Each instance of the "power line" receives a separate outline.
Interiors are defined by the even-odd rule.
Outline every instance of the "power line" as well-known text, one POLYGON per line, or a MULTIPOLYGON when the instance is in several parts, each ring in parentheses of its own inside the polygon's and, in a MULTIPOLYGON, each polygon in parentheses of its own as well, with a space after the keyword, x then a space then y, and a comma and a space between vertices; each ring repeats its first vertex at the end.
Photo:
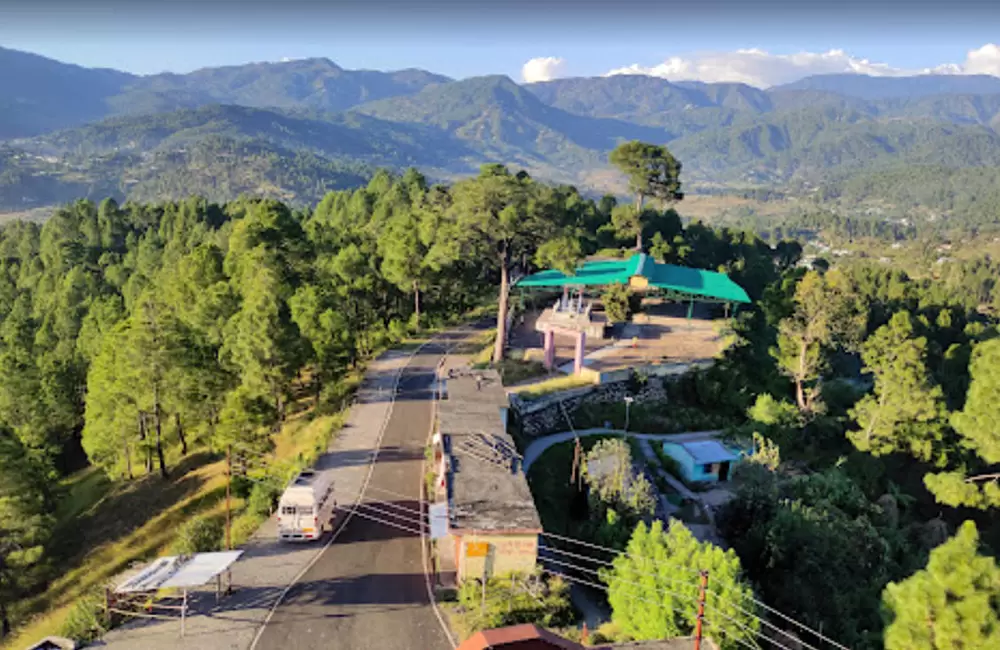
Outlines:
MULTIPOLYGON (((590 581, 549 569, 546 569, 546 572, 552 575, 558 576, 568 581, 606 591, 607 587, 590 581)), ((651 601, 642 597, 627 593, 621 594, 627 598, 634 601, 636 600, 657 606, 662 607, 664 603, 651 601)), ((760 649, 752 646, 746 646, 756 650, 760 649)), ((676 608, 671 611, 677 612, 676 608)), ((713 625, 712 627, 717 627, 713 625)))
MULTIPOLYGON (((819 632, 797 621, 764 603, 751 595, 751 599, 758 605, 768 611, 797 626, 801 629, 810 633, 841 650, 850 650, 849 648, 825 636, 819 632)), ((808 645, 798 639, 796 639, 797 642, 808 645)))
MULTIPOLYGON (((563 567, 591 573, 599 577, 598 570, 588 569, 570 563, 564 562, 547 557, 545 561, 552 562, 563 567)), ((681 594, 661 587, 653 587, 656 591, 697 602, 697 598, 693 596, 681 594)), ((626 585, 633 586, 637 588, 641 588, 641 584, 619 579, 618 582, 626 585)), ((605 587, 605 589, 610 590, 610 587, 605 587)))
MULTIPOLYGON (((777 641, 770 638, 758 630, 753 630, 745 624, 731 617, 716 610, 714 613, 731 622, 737 626, 755 635, 760 637, 784 650, 791 650, 791 649, 777 641)), ((759 617, 755 617, 759 621, 760 621, 759 617)))
MULTIPOLYGON (((728 604, 746 615, 754 617, 761 623, 771 628, 787 637, 791 640, 811 650, 819 650, 810 644, 800 639, 791 633, 778 627, 757 615, 747 611, 731 600, 726 600, 717 592, 709 590, 711 593, 717 596, 720 600, 724 600, 728 604)), ((752 600, 757 601, 751 597, 752 600)))
MULTIPOLYGON (((572 553, 571 552, 549 546, 539 545, 539 548, 553 552, 559 553, 567 556, 591 561, 595 563, 603 564, 609 567, 614 567, 613 563, 572 553)), ((668 576, 658 574, 657 578, 663 578, 674 584, 687 584, 680 581, 679 579, 668 576)))
POLYGON ((375 517, 361 511, 355 510, 353 515, 372 521, 396 528, 417 536, 421 535, 422 531, 409 528, 400 524, 375 517))
POLYGON ((393 517, 410 525, 416 526, 421 530, 425 529, 427 525, 425 522, 413 519, 397 513, 380 509, 367 504, 358 504, 355 508, 355 513, 362 507, 367 508, 364 512, 374 512, 385 517, 393 517))
POLYGON ((382 488, 377 487, 369 485, 366 489, 366 491, 374 491, 383 493, 389 495, 412 501, 417 500, 420 498, 412 495, 403 494, 382 488))
POLYGON ((372 500, 368 501, 358 502, 364 504, 374 504, 395 509, 420 518, 425 519, 423 514, 420 510, 416 510, 393 502, 382 500, 372 500))
MULTIPOLYGON (((744 624, 729 616, 720 612, 716 612, 721 616, 739 626, 745 630, 768 641, 785 650, 791 650, 786 646, 758 630, 753 630, 744 624)), ((544 561, 551 562, 569 568, 600 576, 597 570, 584 567, 546 557, 544 561)), ((677 593, 677 592, 658 585, 653 587, 655 591, 677 597, 686 599, 690 601, 698 602, 698 598, 691 595, 677 593)), ((642 590, 643 585, 619 578, 615 580, 620 584, 628 585, 642 590)), ((763 622, 754 614, 741 610, 746 614, 759 622, 763 622)), ((556 550, 549 547, 539 547, 548 550, 556 550)), ((604 587, 604 589, 610 592, 610 587, 604 587)), ((715 596, 720 596, 716 591, 715 596)), ((652 603, 655 604, 662 605, 662 603, 652 603)), ((717 610, 713 606, 713 610, 717 610)))
MULTIPOLYGON (((417 535, 429 527, 421 510, 386 501, 378 500, 372 502, 360 502, 355 507, 355 513, 368 520, 390 526, 417 535), (410 526, 384 518, 391 517, 404 522, 410 526), (392 508, 398 512, 383 509, 377 506, 392 508)), ((717 591, 710 591, 718 600, 730 605, 742 613, 812 650, 818 649, 732 602, 717 591)), ((613 562, 573 552, 540 543, 539 550, 601 565, 613 567, 613 562)), ((624 552, 568 537, 549 533, 542 533, 542 535, 610 553, 629 556, 624 552)), ((754 631, 744 624, 721 612, 713 604, 712 611, 742 628, 783 649, 788 650, 786 646, 758 630, 754 631)), ((550 557, 544 557, 539 560, 574 570, 598 576, 598 570, 550 557)), ((658 585, 656 591, 676 597, 697 602, 694 596, 677 592, 658 585)), ((638 599, 660 606, 664 605, 640 597, 626 589, 623 595, 631 599, 638 599)), ((607 591, 607 586, 577 578, 589 586, 607 591)), ((636 583, 619 579, 619 583, 636 588, 642 588, 636 583)), ((381 488, 374 488, 378 491, 401 497, 406 496, 381 488)), ((678 585, 677 579, 663 575, 656 576, 678 585)), ((564 574, 545 568, 545 571, 571 579, 564 574)), ((713 627, 723 630, 716 623, 713 627)))
POLYGON ((732 640, 751 650, 761 650, 760 645, 756 643, 752 645, 738 636, 734 636, 728 632, 725 628, 718 627, 715 623, 706 619, 705 622, 706 627, 719 630, 719 633, 732 640))
MULTIPOLYGON (((819 632, 769 606, 751 594, 750 599, 756 604, 768 611, 795 625, 801 629, 815 635, 818 638, 841 650, 851 650, 845 646, 823 635, 819 632)), ((626 552, 562 535, 547 532, 543 532, 541 535, 611 554, 629 556, 626 552)), ((814 650, 816 649, 800 639, 795 638, 796 642, 814 650)), ((698 571, 689 567, 677 567, 685 570, 696 575, 698 571)), ((712 592, 719 598, 725 600, 718 592, 712 592)), ((779 630, 773 624, 767 623, 766 624, 779 630)), ((787 636, 787 632, 781 631, 787 636)), ((759 616, 756 617, 763 622, 759 616)))

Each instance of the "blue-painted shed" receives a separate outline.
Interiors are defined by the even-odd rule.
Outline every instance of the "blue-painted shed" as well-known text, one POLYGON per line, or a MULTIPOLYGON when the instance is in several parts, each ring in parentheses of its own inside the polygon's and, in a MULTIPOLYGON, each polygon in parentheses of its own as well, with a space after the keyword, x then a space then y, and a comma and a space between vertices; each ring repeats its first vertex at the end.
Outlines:
POLYGON ((730 477, 732 465, 740 459, 741 453, 730 448, 718 441, 709 439, 696 441, 682 442, 664 442, 663 451, 677 462, 683 479, 688 482, 712 482, 727 481, 730 477))

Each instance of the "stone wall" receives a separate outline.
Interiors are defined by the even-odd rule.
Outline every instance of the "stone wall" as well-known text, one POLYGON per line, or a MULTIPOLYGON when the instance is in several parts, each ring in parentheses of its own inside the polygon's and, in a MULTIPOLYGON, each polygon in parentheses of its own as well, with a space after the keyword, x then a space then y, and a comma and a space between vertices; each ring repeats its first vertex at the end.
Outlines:
MULTIPOLYGON (((570 417, 585 404, 600 404, 623 403, 626 395, 630 394, 629 381, 622 381, 612 383, 590 386, 560 392, 544 396, 536 400, 524 401, 511 394, 511 404, 518 416, 516 421, 520 423, 521 434, 526 438, 532 438, 551 432, 568 430, 569 426, 560 405, 561 400, 570 417)), ((661 402, 667 399, 667 393, 663 383, 676 378, 649 377, 642 388, 634 395, 635 403, 652 402, 661 402)))

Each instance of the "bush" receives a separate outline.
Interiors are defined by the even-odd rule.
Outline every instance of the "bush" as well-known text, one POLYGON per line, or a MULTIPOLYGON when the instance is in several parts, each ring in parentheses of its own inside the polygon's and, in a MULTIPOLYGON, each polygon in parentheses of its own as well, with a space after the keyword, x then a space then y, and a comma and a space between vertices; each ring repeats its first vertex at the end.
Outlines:
POLYGON ((59 631, 59 635, 81 643, 88 643, 100 638, 108 628, 103 609, 104 605, 104 596, 98 589, 84 594, 74 604, 59 631))
POLYGON ((220 517, 202 517, 194 518, 183 525, 178 532, 178 536, 170 549, 176 554, 189 554, 221 550, 224 525, 220 517))
POLYGON ((269 476, 267 478, 253 484, 253 488, 250 491, 246 505, 247 511, 259 516, 269 516, 272 512, 281 493, 281 489, 276 478, 269 476))
POLYGON ((487 582, 485 608, 482 607, 482 585, 476 580, 466 580, 459 589, 458 626, 465 637, 470 636, 477 631, 520 624, 531 623, 545 628, 558 627, 572 622, 573 612, 569 597, 569 586, 563 579, 552 576, 544 579, 536 576, 513 575, 491 578, 487 582))
POLYGON ((249 497, 254 486, 254 482, 245 476, 236 474, 232 477, 231 486, 231 490, 234 497, 245 499, 249 497))
POLYGON ((234 548, 238 547, 250 539, 267 517, 248 510, 235 517, 231 525, 231 540, 234 548))

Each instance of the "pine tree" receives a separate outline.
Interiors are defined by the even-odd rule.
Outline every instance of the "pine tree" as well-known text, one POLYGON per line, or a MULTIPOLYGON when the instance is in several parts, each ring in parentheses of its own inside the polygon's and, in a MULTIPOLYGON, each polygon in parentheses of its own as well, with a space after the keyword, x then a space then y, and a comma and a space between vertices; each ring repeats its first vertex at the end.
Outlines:
POLYGON ((612 568, 602 572, 601 578, 608 586, 608 597, 612 610, 612 621, 633 640, 663 639, 692 634, 696 621, 700 571, 709 571, 709 587, 705 615, 708 622, 708 635, 724 650, 740 647, 739 643, 753 641, 758 626, 750 587, 743 581, 739 560, 733 551, 725 551, 709 543, 698 542, 681 522, 674 520, 665 532, 661 521, 655 521, 650 528, 643 522, 636 527, 625 552, 614 560, 612 568))
POLYGON ((39 469, 29 458, 20 442, 8 432, 0 430, 0 641, 6 637, 11 627, 11 607, 27 594, 39 581, 45 547, 53 523, 45 493, 41 487, 43 478, 39 469))
POLYGON ((931 552, 927 567, 901 582, 888 584, 883 595, 887 620, 885 635, 885 650, 984 650, 1000 647, 1000 570, 993 558, 978 554, 979 537, 975 524, 967 520, 955 536, 931 552))
POLYGON ((866 370, 874 375, 874 394, 865 396, 856 405, 850 414, 858 424, 858 429, 848 432, 848 437, 859 450, 881 455, 899 451, 906 451, 926 462, 945 453, 941 447, 944 435, 944 400, 942 388, 935 384, 926 365, 927 339, 915 336, 912 318, 907 312, 899 312, 893 316, 888 324, 878 329, 864 344, 862 355, 866 370))
POLYGON ((643 248, 642 230, 643 202, 646 197, 654 198, 670 202, 678 201, 683 198, 680 181, 681 164, 665 147, 636 141, 619 144, 609 155, 609 161, 627 177, 629 190, 636 195, 636 201, 629 218, 622 214, 616 223, 619 234, 634 234, 636 241, 636 250, 641 252, 643 248))
MULTIPOLYGON (((963 410, 953 414, 951 421, 956 432, 961 436, 965 446, 973 451, 983 463, 992 464, 1000 463, 1000 338, 980 342, 973 350, 970 372, 971 379, 963 410)), ((967 506, 983 509, 1000 506, 1000 475, 992 473, 968 476, 965 469, 959 468, 951 471, 927 475, 924 480, 928 488, 941 503, 953 506, 967 506)))

